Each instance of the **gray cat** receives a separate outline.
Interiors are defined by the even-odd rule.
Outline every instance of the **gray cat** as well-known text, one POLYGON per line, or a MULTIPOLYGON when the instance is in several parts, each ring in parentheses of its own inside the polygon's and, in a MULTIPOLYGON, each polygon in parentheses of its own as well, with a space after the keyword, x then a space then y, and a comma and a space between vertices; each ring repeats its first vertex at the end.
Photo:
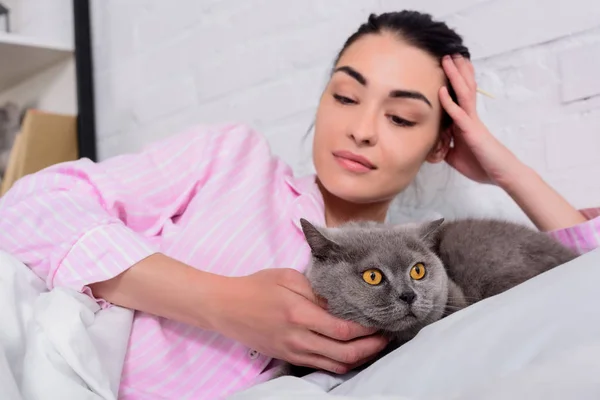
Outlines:
POLYGON ((572 260, 576 254, 545 234, 515 223, 486 219, 468 219, 446 222, 442 219, 423 223, 392 226, 373 222, 352 222, 336 228, 316 227, 302 218, 301 225, 312 254, 311 262, 306 274, 316 294, 326 300, 328 311, 339 318, 354 321, 368 327, 376 328, 393 339, 390 350, 413 338, 422 328, 454 312, 483 299, 498 294, 554 267, 572 260))

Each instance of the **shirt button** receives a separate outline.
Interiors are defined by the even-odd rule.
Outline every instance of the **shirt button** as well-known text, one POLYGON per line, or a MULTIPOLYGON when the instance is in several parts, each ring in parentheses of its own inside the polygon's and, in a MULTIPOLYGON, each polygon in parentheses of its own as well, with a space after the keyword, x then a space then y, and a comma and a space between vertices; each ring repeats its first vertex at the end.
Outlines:
POLYGON ((248 355, 250 359, 254 360, 258 358, 259 356, 259 352, 255 350, 252 349, 248 351, 248 355))

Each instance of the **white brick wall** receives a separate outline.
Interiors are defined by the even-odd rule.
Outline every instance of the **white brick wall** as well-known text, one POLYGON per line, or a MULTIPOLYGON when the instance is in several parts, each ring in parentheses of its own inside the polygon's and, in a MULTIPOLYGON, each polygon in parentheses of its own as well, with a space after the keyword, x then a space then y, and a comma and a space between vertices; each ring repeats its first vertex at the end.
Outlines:
MULTIPOLYGON (((41 39, 46 42, 54 43, 65 46, 73 46, 73 23, 72 0, 2 0, 2 3, 10 9, 11 15, 11 31, 25 36, 41 39)), ((4 30, 3 24, 0 29, 4 30)))
MULTIPOLYGON (((275 152, 302 174, 310 169, 309 143, 304 143, 302 151, 296 150, 312 120, 320 92, 324 86, 332 60, 345 39, 371 12, 416 8, 443 18, 464 36, 473 53, 480 86, 495 95, 495 99, 480 99, 481 115, 495 134, 524 160, 534 167, 558 190, 577 206, 600 206, 600 84, 600 2, 593 0, 367 0, 356 1, 328 0, 179 0, 172 2, 153 0, 93 0, 93 10, 99 150, 101 158, 136 150, 146 143, 177 132, 193 123, 206 122, 241 121, 255 126, 267 136, 275 152)), ((426 168, 419 180, 421 194, 416 200, 408 190, 401 204, 418 204, 451 215, 494 213, 517 218, 524 217, 506 196, 495 188, 472 184, 441 167, 426 168)))

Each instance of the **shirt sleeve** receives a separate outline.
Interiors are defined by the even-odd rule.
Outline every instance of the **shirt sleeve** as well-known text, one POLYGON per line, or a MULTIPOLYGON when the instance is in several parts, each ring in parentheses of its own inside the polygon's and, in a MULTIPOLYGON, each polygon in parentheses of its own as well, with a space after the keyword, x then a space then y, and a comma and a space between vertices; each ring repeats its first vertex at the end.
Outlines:
POLYGON ((228 167, 259 143, 257 136, 248 128, 238 125, 197 128, 155 143, 140 153, 119 156, 97 163, 85 159, 59 164, 22 178, 0 200, 0 249, 17 257, 45 281, 49 289, 58 286, 73 288, 91 295, 88 285, 115 277, 133 265, 159 250, 157 237, 167 221, 182 214, 195 195, 218 170, 228 167))
POLYGON ((595 217, 583 223, 570 227, 556 230, 548 232, 549 235, 563 244, 577 252, 579 254, 584 254, 600 246, 600 217, 595 217))

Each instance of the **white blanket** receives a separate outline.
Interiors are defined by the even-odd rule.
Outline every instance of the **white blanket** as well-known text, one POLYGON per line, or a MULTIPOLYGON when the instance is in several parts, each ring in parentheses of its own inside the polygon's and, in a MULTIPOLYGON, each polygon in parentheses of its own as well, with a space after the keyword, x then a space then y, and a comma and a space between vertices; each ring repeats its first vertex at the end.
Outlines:
MULTIPOLYGON (((355 376, 334 377, 323 373, 316 373, 304 379, 284 377, 257 386, 231 397, 238 400, 259 399, 324 399, 479 400, 511 399, 515 400, 600 399, 600 250, 596 250, 498 296, 479 303, 426 328, 412 341, 355 376)), ((116 399, 122 366, 131 326, 132 312, 118 307, 102 310, 85 295, 62 289, 46 292, 44 283, 22 264, 7 254, 0 252, 0 392, 2 400, 49 399, 116 399)))
POLYGON ((117 398, 121 372, 132 321, 132 311, 115 307, 99 312, 99 306, 87 296, 70 290, 58 289, 48 292, 43 281, 15 258, 0 251, 0 371, 0 392, 2 400, 48 399, 107 400, 117 398))

